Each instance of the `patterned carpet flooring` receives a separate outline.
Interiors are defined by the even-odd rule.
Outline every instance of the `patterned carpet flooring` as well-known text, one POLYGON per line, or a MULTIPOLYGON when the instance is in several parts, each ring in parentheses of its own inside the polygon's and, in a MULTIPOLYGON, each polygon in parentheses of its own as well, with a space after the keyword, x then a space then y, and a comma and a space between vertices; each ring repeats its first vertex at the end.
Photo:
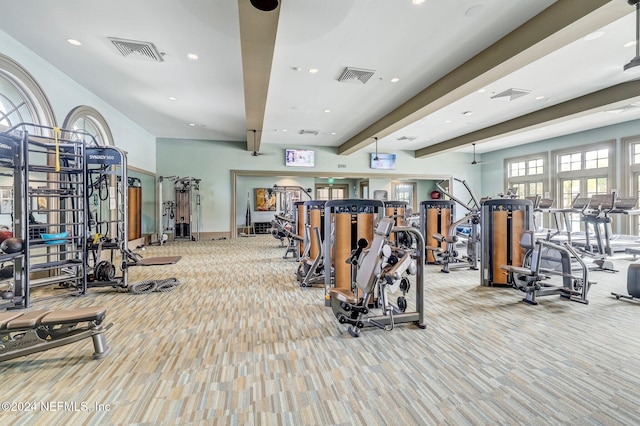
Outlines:
POLYGON ((424 331, 407 323, 390 331, 367 328, 354 340, 324 304, 324 288, 300 288, 295 278, 296 261, 282 259, 285 250, 270 236, 229 240, 172 243, 138 252, 145 257, 181 255, 181 261, 174 265, 130 268, 130 282, 177 277, 181 284, 172 292, 135 295, 104 288, 89 289, 87 296, 55 299, 36 304, 33 309, 56 309, 89 306, 107 306, 107 320, 116 324, 105 334, 111 351, 103 360, 93 360, 90 339, 0 364, 3 381, 1 424, 28 425, 134 424, 277 425, 625 425, 640 424, 640 304, 611 298, 610 291, 626 292, 626 271, 631 258, 614 260, 619 273, 593 272, 589 279, 597 282, 589 294, 589 306, 560 299, 557 295, 540 298, 538 307, 519 302, 523 294, 514 289, 480 287, 479 271, 456 270, 444 275, 437 266, 426 266, 425 315, 427 327, 424 331))

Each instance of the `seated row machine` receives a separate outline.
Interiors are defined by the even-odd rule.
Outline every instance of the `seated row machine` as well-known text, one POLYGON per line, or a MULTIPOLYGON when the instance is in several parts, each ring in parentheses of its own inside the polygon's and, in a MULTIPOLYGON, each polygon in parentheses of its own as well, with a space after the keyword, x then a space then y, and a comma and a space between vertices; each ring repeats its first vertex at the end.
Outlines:
POLYGON ((55 311, 43 310, 36 310, 28 312, 20 311, 7 311, 0 313, 0 361, 4 361, 65 345, 87 338, 91 337, 94 345, 94 359, 102 359, 109 351, 104 334, 113 324, 103 325, 106 314, 106 308, 98 307, 89 307, 76 309, 55 311))
POLYGON ((427 327, 424 322, 423 297, 423 268, 424 260, 421 254, 425 253, 424 240, 419 230, 409 227, 394 227, 392 218, 381 218, 374 231, 374 235, 368 249, 364 250, 368 243, 365 239, 358 240, 357 248, 347 260, 356 271, 353 291, 337 288, 330 289, 330 303, 334 314, 341 324, 349 324, 348 331, 354 337, 358 337, 361 329, 367 326, 374 326, 389 331, 393 329, 395 324, 410 322, 423 329, 427 327), (399 251, 395 261, 391 263, 392 251, 388 243, 392 230, 413 233, 418 242, 416 251, 418 259, 413 258, 409 249, 403 253, 399 251), (416 275, 416 312, 406 312, 406 302, 403 296, 398 298, 398 306, 392 305, 388 299, 388 292, 402 291, 403 295, 408 292, 410 285, 405 273, 416 275), (377 316, 369 315, 372 308, 370 304, 377 292, 377 305, 383 313, 377 316))
POLYGON ((509 280, 514 288, 525 292, 525 296, 522 301, 530 304, 537 305, 537 296, 542 296, 558 294, 564 298, 588 305, 587 294, 593 283, 588 281, 588 268, 574 248, 568 243, 560 245, 544 240, 536 239, 534 231, 524 230, 521 235, 520 246, 526 250, 523 266, 519 267, 514 265, 501 265, 500 269, 507 271, 509 275, 509 280), (573 258, 579 263, 582 271, 582 277, 572 274, 572 262, 573 258), (562 286, 552 285, 548 281, 553 275, 562 277, 562 286))

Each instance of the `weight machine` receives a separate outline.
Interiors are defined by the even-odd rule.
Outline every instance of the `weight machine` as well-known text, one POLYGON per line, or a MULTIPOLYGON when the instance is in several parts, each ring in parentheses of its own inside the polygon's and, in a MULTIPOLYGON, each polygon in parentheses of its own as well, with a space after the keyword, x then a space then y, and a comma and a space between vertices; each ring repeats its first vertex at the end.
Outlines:
POLYGON ((86 162, 84 137, 93 138, 84 132, 67 130, 21 122, 4 133, 2 145, 7 145, 13 153, 13 204, 12 209, 14 234, 22 243, 20 254, 13 259, 14 285, 9 303, 15 308, 29 308, 36 295, 37 300, 45 300, 54 297, 70 295, 74 296, 86 293, 86 228, 87 219, 84 203, 86 195, 86 162), (46 217, 46 223, 37 222, 34 215, 46 217))
POLYGON ((348 331, 352 337, 358 337, 362 328, 372 326, 388 331, 393 330, 396 324, 412 323, 423 329, 427 327, 424 321, 424 275, 423 271, 425 247, 421 233, 413 227, 394 227, 393 218, 384 217, 377 223, 371 240, 359 239, 357 245, 345 262, 352 270, 353 283, 350 289, 335 287, 330 289, 330 303, 334 314, 341 324, 349 324, 348 331), (396 245, 392 248, 391 233, 405 232, 411 234, 417 243, 415 249, 396 245), (408 305, 404 296, 409 292, 411 285, 408 275, 415 275, 416 296, 415 303, 415 311, 407 311, 408 305), (395 306, 389 299, 389 293, 396 293, 399 289, 402 293, 395 306), (376 307, 381 312, 377 315, 372 314, 376 307))
POLYGON ((520 242, 523 232, 531 229, 533 221, 533 203, 528 200, 502 198, 500 199, 490 199, 483 202, 481 215, 482 221, 481 227, 482 233, 482 250, 481 263, 482 267, 481 284, 485 286, 510 285, 508 274, 502 266, 522 266, 524 257, 525 249, 521 247, 520 242))
POLYGON ((169 240, 168 234, 173 234, 173 240, 180 239, 185 239, 193 241, 200 241, 200 235, 201 209, 200 196, 200 185, 201 179, 197 179, 192 177, 164 176, 158 177, 158 226, 159 232, 158 241, 161 246, 169 240), (165 200, 164 191, 165 193, 164 182, 166 181, 173 183, 174 196, 173 200, 165 200))
POLYGON ((324 270, 325 272, 324 259, 323 241, 325 222, 324 212, 327 200, 311 200, 296 203, 297 210, 298 232, 302 232, 303 240, 300 244, 302 254, 301 259, 296 275, 301 287, 306 287, 324 282, 324 270))
POLYGON ((134 293, 147 293, 153 291, 168 291, 177 285, 177 279, 150 280, 132 284, 128 280, 128 268, 134 266, 144 266, 173 264, 180 260, 180 256, 145 258, 131 251, 128 246, 129 225, 128 218, 128 208, 129 180, 127 174, 127 161, 126 154, 115 146, 87 147, 87 169, 88 183, 87 210, 90 216, 88 231, 91 240, 87 242, 88 256, 88 287, 111 287, 134 293))
POLYGON ((515 288, 524 292, 525 296, 521 301, 534 305, 538 305, 537 296, 559 295, 563 298, 588 305, 587 295, 590 288, 594 283, 588 280, 589 269, 582 260, 576 249, 566 242, 561 245, 536 238, 533 230, 523 230, 520 239, 520 247, 526 251, 523 262, 522 267, 513 265, 501 265, 500 268, 508 273, 507 282, 515 288), (579 263, 581 274, 574 274, 572 265, 574 261, 579 263), (559 277, 562 283, 558 285, 548 281, 554 277, 559 277))
POLYGON ((381 200, 361 199, 327 200, 324 209, 324 234, 323 241, 324 247, 323 251, 325 259, 324 264, 325 304, 329 305, 331 288, 350 290, 354 279, 353 272, 350 264, 345 263, 345 259, 349 258, 351 251, 355 249, 359 240, 372 241, 374 228, 382 217, 384 213, 384 204, 381 200))
MULTIPOLYGON (((455 220, 454 206, 445 204, 439 205, 429 201, 424 207, 439 208, 441 212, 440 225, 441 232, 427 230, 427 225, 424 225, 429 238, 434 244, 428 244, 427 248, 432 254, 426 258, 432 257, 434 263, 442 264, 441 272, 449 273, 451 269, 463 268, 478 269, 479 256, 478 251, 478 245, 480 241, 479 227, 481 215, 481 204, 466 181, 454 178, 454 180, 461 183, 469 194, 470 200, 465 202, 448 191, 442 185, 443 181, 436 183, 437 189, 468 211, 462 218, 455 220), (459 241, 466 245, 466 255, 461 255, 457 249, 459 241), (443 219, 450 221, 448 228, 444 227, 443 219)), ((432 228, 437 228, 437 223, 432 219, 432 228)), ((428 211, 425 212, 428 221, 428 211)), ((451 201, 441 200, 446 203, 451 201)))

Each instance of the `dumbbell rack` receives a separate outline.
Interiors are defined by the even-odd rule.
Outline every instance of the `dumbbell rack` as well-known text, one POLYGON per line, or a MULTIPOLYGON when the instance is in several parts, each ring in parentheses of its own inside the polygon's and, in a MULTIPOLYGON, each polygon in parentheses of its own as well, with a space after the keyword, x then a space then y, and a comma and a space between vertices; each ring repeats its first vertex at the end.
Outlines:
POLYGON ((86 228, 87 218, 85 205, 86 195, 86 179, 85 142, 72 133, 42 126, 24 124, 10 133, 12 137, 21 139, 20 173, 15 173, 14 184, 16 191, 14 211, 16 219, 20 218, 24 245, 25 280, 21 286, 15 284, 16 307, 30 307, 33 295, 39 300, 60 296, 86 294, 87 278, 86 228), (69 233, 67 237, 45 242, 42 236, 42 230, 49 234, 69 233), (45 223, 34 223, 34 217, 45 217, 45 223))

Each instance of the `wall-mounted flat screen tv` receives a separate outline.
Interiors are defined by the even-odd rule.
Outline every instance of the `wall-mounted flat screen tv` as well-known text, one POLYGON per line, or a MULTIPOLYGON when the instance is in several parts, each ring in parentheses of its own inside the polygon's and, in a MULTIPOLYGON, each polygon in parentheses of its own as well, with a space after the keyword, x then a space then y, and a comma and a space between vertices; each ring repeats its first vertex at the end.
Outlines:
POLYGON ((312 150, 286 149, 285 156, 285 165, 295 167, 315 167, 315 152, 312 150))
POLYGON ((371 157, 370 168, 372 169, 395 170, 396 166, 396 154, 378 153, 379 154, 371 153, 371 157))

